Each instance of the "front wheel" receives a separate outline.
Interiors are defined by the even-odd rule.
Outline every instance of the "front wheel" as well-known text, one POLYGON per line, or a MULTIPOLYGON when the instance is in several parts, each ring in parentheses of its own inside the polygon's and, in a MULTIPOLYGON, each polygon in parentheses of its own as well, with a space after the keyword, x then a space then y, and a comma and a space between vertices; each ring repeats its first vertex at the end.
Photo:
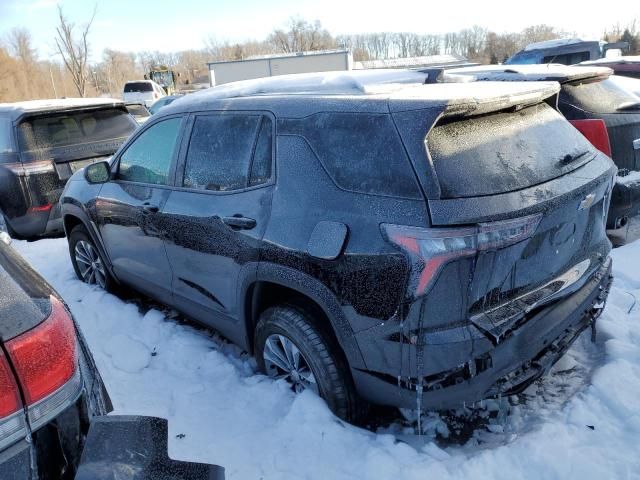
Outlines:
POLYGON ((364 410, 364 403, 356 393, 346 360, 335 341, 316 325, 316 320, 306 312, 293 306, 276 306, 268 309, 262 313, 256 329, 255 342, 256 359, 260 370, 273 378, 284 379, 290 383, 294 391, 298 393, 304 390, 312 391, 322 397, 337 416, 351 423, 358 423, 362 418, 364 410))
POLYGON ((110 292, 115 285, 115 281, 107 269, 104 261, 93 241, 86 230, 83 225, 78 225, 71 231, 68 241, 70 255, 75 272, 79 279, 88 284, 92 285, 96 285, 110 292))

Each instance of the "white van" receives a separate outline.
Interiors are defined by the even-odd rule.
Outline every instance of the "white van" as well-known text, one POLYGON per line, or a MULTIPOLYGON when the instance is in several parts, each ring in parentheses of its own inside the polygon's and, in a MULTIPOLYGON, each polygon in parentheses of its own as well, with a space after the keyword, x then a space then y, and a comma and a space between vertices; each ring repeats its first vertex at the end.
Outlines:
POLYGON ((148 107, 157 100, 167 95, 166 94, 162 87, 153 81, 149 80, 137 80, 126 82, 124 86, 123 98, 124 102, 142 102, 148 107))

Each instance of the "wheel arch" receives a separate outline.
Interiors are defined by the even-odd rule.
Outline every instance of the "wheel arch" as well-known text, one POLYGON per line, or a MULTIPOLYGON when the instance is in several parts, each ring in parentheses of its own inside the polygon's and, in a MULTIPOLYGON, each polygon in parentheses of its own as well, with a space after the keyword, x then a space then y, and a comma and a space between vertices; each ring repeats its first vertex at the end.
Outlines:
POLYGON ((357 343, 351 326, 335 296, 327 287, 317 280, 299 271, 284 266, 272 264, 259 264, 255 278, 244 288, 243 314, 247 348, 253 355, 254 333, 261 313, 271 306, 286 304, 291 304, 319 318, 321 328, 336 341, 351 367, 364 368, 364 361, 357 343))

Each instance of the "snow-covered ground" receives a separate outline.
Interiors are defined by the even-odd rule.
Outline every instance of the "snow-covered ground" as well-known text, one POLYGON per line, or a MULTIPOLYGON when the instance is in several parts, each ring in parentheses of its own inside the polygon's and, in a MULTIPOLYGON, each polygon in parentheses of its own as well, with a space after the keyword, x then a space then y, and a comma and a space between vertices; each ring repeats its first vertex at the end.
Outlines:
MULTIPOLYGON (((227 479, 430 479, 453 478, 476 479, 640 479, 640 301, 640 247, 640 240, 613 251, 616 280, 599 327, 597 344, 590 344, 588 332, 583 335, 548 378, 531 387, 517 402, 506 400, 487 426, 478 428, 464 445, 436 443, 430 432, 452 430, 436 414, 426 417, 427 433, 422 444, 408 444, 398 440, 405 429, 399 421, 375 433, 339 422, 319 399, 308 393, 295 396, 284 383, 274 382, 255 373, 255 364, 245 354, 214 336, 153 309, 139 309, 137 302, 127 302, 77 281, 69 261, 65 238, 32 243, 14 242, 14 246, 54 285, 70 306, 87 337, 115 405, 115 413, 156 415, 169 419, 171 458, 220 464, 226 468, 227 479)), ((484 407, 485 414, 500 406, 490 401, 484 407)))

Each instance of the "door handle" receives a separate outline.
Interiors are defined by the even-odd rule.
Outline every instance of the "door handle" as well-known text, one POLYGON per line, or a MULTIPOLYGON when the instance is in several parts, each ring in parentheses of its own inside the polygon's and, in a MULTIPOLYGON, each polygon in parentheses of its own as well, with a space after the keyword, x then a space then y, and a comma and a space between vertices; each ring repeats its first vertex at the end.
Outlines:
POLYGON ((253 229, 256 225, 256 220, 251 218, 240 216, 242 215, 236 215, 228 217, 223 217, 222 220, 225 224, 233 228, 240 229, 253 229))
POLYGON ((149 203, 144 203, 142 206, 142 210, 143 214, 158 213, 159 209, 158 205, 153 205, 149 203))

